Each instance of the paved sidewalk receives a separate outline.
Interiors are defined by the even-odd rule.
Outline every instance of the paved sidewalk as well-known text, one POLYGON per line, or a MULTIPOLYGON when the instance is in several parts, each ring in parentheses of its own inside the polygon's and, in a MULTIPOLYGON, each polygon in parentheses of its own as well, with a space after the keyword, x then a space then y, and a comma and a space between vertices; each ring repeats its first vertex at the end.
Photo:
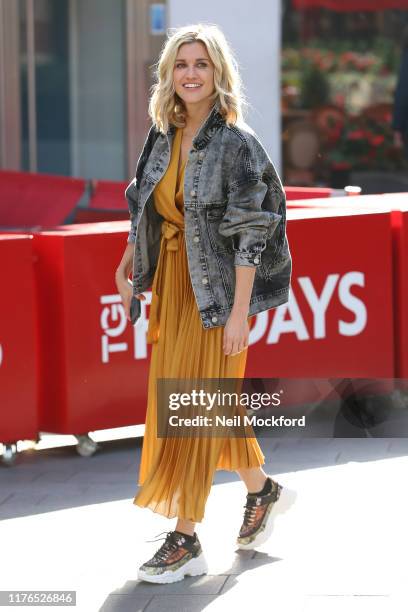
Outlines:
POLYGON ((153 585, 136 580, 138 566, 153 554, 162 541, 149 543, 159 533, 174 528, 175 522, 133 505, 141 447, 140 440, 130 439, 104 443, 94 457, 81 458, 72 446, 22 453, 13 467, 0 466, 0 534, 2 556, 0 586, 2 590, 77 590, 77 611, 181 611, 250 609, 261 603, 264 610, 284 612, 402 612, 408 610, 407 518, 408 514, 407 472, 408 468, 408 439, 328 439, 282 440, 259 438, 267 460, 266 470, 284 484, 298 489, 298 500, 292 510, 276 521, 275 531, 269 542, 255 551, 238 551, 233 544, 242 519, 246 491, 235 473, 218 472, 208 502, 204 521, 197 527, 210 567, 209 576, 192 577, 171 585, 153 585))

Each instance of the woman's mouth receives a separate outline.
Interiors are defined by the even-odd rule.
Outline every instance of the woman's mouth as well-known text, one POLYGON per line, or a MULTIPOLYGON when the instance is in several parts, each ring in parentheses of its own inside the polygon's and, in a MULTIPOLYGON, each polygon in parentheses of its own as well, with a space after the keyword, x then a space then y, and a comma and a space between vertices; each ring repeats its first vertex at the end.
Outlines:
POLYGON ((196 90, 200 88, 201 86, 201 84, 185 84, 182 86, 186 89, 191 90, 196 90))

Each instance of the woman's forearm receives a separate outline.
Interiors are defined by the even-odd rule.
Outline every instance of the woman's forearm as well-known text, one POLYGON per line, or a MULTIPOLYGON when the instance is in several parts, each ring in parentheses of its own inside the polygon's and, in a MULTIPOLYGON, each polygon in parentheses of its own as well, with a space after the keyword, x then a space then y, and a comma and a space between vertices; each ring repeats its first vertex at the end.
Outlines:
POLYGON ((253 266, 235 266, 235 271, 236 277, 234 301, 233 305, 232 312, 247 317, 249 309, 249 304, 252 291, 256 268, 253 266))
POLYGON ((128 243, 125 249, 121 260, 118 266, 116 271, 116 275, 123 276, 127 279, 132 269, 134 250, 134 243, 128 243))

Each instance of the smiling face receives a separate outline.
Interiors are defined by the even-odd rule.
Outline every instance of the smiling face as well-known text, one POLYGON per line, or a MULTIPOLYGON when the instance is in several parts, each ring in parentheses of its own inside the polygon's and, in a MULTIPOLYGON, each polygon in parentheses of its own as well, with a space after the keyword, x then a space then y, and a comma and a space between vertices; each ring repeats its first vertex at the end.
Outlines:
POLYGON ((183 100, 187 107, 191 104, 203 103, 214 91, 214 66, 208 54, 206 47, 202 42, 197 41, 195 42, 182 44, 178 50, 177 56, 174 64, 173 75, 175 90, 179 97, 183 100))

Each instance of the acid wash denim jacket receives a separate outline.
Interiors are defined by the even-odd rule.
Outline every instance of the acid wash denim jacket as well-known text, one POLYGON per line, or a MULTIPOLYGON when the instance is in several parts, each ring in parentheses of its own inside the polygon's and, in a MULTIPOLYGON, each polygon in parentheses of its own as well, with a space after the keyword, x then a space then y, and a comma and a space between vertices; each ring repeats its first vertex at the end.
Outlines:
MULTIPOLYGON (((292 269, 292 260, 286 234, 286 199, 282 184, 269 157, 253 130, 245 123, 228 127, 219 111, 218 100, 194 137, 184 171, 184 232, 190 277, 203 328, 210 328, 225 325, 233 305, 235 286, 235 266, 247 266, 256 268, 248 316, 273 308, 288 301, 292 269)), ((126 242, 134 244, 133 269, 133 295, 140 294, 151 286, 159 257, 163 216, 156 211, 152 192, 169 165, 175 126, 171 124, 165 136, 152 125, 149 131, 136 167, 135 177, 125 191, 132 225, 126 242)))

